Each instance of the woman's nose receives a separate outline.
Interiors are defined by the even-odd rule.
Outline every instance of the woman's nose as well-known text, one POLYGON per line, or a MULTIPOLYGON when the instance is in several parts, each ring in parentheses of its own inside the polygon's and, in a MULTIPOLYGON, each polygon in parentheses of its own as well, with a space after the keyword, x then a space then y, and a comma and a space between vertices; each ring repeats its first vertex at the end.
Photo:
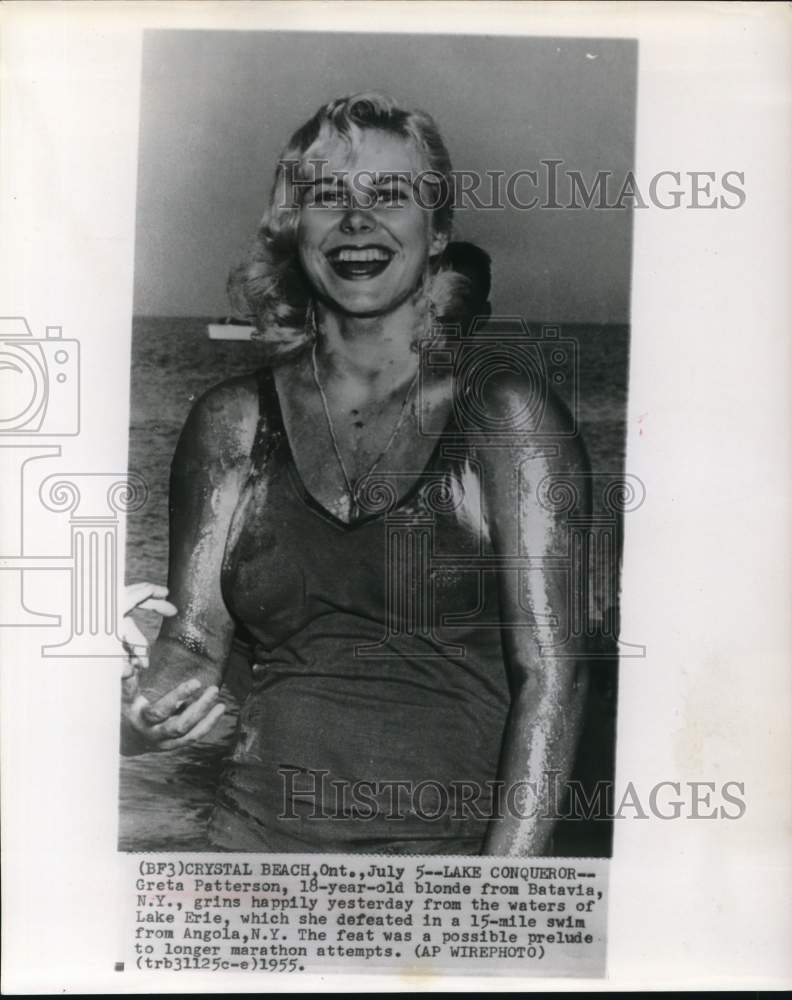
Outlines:
POLYGON ((364 232, 369 231, 374 228, 374 221, 369 212, 357 206, 350 206, 345 212, 340 224, 343 232, 364 232))

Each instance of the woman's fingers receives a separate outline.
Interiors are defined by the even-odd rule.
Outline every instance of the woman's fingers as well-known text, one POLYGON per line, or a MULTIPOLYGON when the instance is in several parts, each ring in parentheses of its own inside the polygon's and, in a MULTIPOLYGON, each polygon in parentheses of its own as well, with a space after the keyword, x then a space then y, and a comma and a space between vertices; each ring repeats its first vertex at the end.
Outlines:
POLYGON ((176 615, 178 610, 175 605, 165 599, 150 598, 141 602, 136 606, 143 610, 152 610, 164 617, 172 617, 176 615))
POLYGON ((173 749, 186 744, 194 742, 209 732, 224 713, 225 707, 224 703, 219 703, 192 729, 182 736, 175 739, 166 740, 159 744, 159 748, 165 750, 173 749))
POLYGON ((150 744, 152 749, 167 750, 193 742, 209 732, 225 711, 225 704, 219 702, 219 688, 213 685, 201 692, 201 683, 196 677, 183 682, 152 703, 140 693, 137 671, 128 671, 122 679, 122 700, 127 705, 124 714, 132 728, 150 744))
POLYGON ((219 691, 216 686, 209 686, 202 695, 180 713, 173 715, 159 725, 154 727, 152 734, 159 740, 175 737, 181 737, 189 733, 195 726, 201 722, 208 713, 216 707, 219 691))
POLYGON ((123 615, 128 614, 151 598, 159 599, 166 598, 168 593, 168 588, 163 585, 154 584, 146 581, 142 581, 125 586, 123 594, 123 615))
POLYGON ((153 726, 166 721, 186 703, 192 700, 202 685, 198 679, 194 678, 180 684, 154 702, 146 704, 141 710, 141 716, 144 722, 153 726))
POLYGON ((215 685, 207 688, 203 694, 180 712, 176 711, 201 685, 196 679, 183 683, 151 705, 138 690, 137 674, 133 675, 121 681, 128 707, 124 714, 135 731, 155 750, 169 749, 194 741, 207 733, 224 713, 226 707, 222 702, 218 703, 219 691, 215 685), (162 721, 152 721, 165 715, 162 721))

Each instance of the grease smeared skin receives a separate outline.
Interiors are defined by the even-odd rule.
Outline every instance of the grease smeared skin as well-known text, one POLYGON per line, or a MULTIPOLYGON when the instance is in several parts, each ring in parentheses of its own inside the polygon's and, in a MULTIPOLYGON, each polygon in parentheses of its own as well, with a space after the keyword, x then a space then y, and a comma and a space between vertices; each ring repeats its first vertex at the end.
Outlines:
MULTIPOLYGON (((541 855, 547 848, 554 823, 544 812, 550 783, 569 779, 580 733, 587 684, 583 637, 573 638, 573 657, 568 642, 563 659, 552 649, 566 634, 567 620, 566 581, 563 571, 544 568, 540 572, 502 573, 500 581, 501 617, 505 622, 524 623, 526 627, 503 630, 503 645, 512 693, 512 702, 503 739, 498 778, 509 788, 527 782, 528 793, 516 803, 523 816, 507 813, 490 824, 483 853, 494 855, 541 855)), ((475 451, 483 469, 484 506, 495 550, 505 555, 529 554, 533 557, 557 555, 566 551, 568 531, 564 515, 547 510, 538 502, 536 487, 546 475, 585 473, 588 461, 581 446, 558 435, 556 455, 526 435, 507 448, 483 445, 475 451)), ((496 386, 494 378, 488 385, 493 406, 500 418, 518 417, 531 388, 512 375, 504 375, 496 386)), ((542 429, 562 431, 563 423, 551 399, 542 429)), ((583 495, 577 509, 581 514, 588 511, 589 498, 583 495)))
POLYGON ((172 463, 170 487, 170 553, 169 580, 170 598, 179 610, 175 617, 165 620, 150 656, 150 666, 142 678, 144 696, 152 701, 187 679, 198 678, 202 686, 219 685, 235 627, 224 603, 221 590, 221 572, 233 516, 250 471, 250 455, 258 419, 258 395, 254 376, 232 379, 213 388, 197 401, 182 431, 172 463))
POLYGON ((468 457, 461 464, 458 475, 450 480, 450 489, 454 497, 458 518, 477 534, 482 544, 490 542, 490 531, 486 513, 482 506, 481 483, 480 469, 475 468, 468 457))

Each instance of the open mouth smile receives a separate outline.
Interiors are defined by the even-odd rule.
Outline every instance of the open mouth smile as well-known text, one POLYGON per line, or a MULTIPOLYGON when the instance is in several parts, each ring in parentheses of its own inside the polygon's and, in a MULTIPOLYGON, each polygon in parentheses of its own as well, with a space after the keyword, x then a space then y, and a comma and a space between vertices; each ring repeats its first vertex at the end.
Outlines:
POLYGON ((371 278, 384 272, 394 256, 393 252, 381 245, 367 245, 358 247, 350 246, 339 247, 334 249, 327 254, 327 259, 334 272, 340 277, 346 280, 358 280, 371 278))

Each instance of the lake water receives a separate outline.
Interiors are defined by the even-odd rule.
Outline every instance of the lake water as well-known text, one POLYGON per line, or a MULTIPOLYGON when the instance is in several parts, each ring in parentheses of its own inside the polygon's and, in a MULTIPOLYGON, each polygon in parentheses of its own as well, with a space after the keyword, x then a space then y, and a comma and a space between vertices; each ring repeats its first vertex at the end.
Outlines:
MULTIPOLYGON (((210 341, 206 333, 207 318, 136 318, 133 327, 129 468, 144 478, 150 492, 142 509, 127 516, 126 578, 129 583, 136 580, 167 581, 168 474, 177 437, 195 399, 209 387, 226 378, 254 370, 261 365, 261 347, 251 342, 210 341)), ((124 850, 198 850, 205 846, 203 831, 225 755, 232 739, 235 701, 232 691, 225 691, 230 717, 209 744, 187 750, 125 759, 122 769, 120 847, 124 850)), ((619 475, 623 467, 629 343, 629 329, 624 326, 575 326, 561 327, 561 335, 577 344, 579 384, 577 418, 595 473, 619 475)), ((589 722, 576 774, 582 778, 609 776, 612 764, 615 709, 615 664, 607 661, 596 665, 589 722)), ((556 836, 555 853, 576 854, 582 837, 590 854, 608 853, 609 831, 604 823, 586 832, 579 822, 556 836)), ((153 614, 140 614, 137 619, 150 639, 156 636, 159 619, 153 614)), ((237 647, 232 666, 243 674, 246 668, 243 646, 237 647)))

